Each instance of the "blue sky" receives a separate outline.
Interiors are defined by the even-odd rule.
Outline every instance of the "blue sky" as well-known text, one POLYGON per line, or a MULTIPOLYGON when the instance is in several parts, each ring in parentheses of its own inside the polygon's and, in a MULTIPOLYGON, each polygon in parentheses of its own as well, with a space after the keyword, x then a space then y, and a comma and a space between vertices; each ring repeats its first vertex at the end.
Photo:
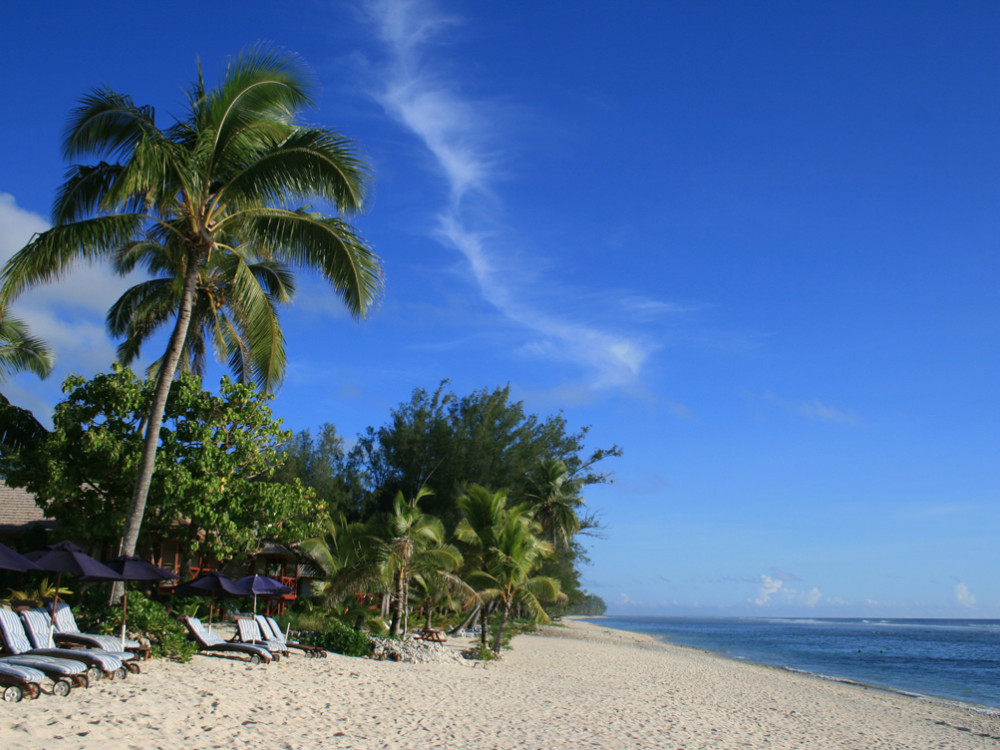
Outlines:
MULTIPOLYGON (((599 3, 332 2, 151 5, 98 1, 57 8, 21 3, 4 8, 3 144, 0 148, 0 260, 43 229, 65 166, 60 157, 61 129, 77 97, 101 83, 155 106, 162 123, 179 110, 200 56, 208 81, 217 80, 227 57, 262 39, 295 51, 312 67, 321 85, 320 104, 308 117, 358 139, 375 172, 376 188, 368 211, 357 223, 385 261, 385 300, 366 323, 354 324, 318 282, 302 283, 296 303, 283 314, 291 367, 274 409, 296 431, 332 421, 348 439, 385 418, 416 387, 433 388, 445 377, 460 394, 508 383, 531 412, 564 412, 572 427, 591 426, 592 447, 621 444, 626 455, 610 464, 616 483, 588 491, 588 503, 608 525, 606 538, 592 541, 584 583, 615 611, 666 614, 1000 617, 1000 440, 998 434, 1000 171, 1000 8, 992 3, 739 2, 599 3)), ((21 375, 2 389, 14 402, 48 414, 66 373, 108 369, 115 346, 103 330, 103 314, 126 283, 95 267, 21 298, 13 309, 57 350, 59 369, 47 382, 21 375)))

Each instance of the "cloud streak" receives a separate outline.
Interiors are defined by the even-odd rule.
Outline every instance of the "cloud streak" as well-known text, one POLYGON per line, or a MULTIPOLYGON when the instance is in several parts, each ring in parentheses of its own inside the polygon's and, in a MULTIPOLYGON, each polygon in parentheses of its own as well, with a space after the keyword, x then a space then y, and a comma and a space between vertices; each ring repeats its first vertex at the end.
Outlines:
MULTIPOLYGON (((550 296, 554 287, 550 280, 531 279, 501 233, 494 230, 484 217, 483 204, 498 206, 493 189, 500 175, 500 156, 488 145, 499 141, 498 122, 504 120, 495 103, 471 100, 458 94, 458 82, 440 75, 427 60, 430 43, 459 23, 421 0, 377 0, 367 8, 390 58, 377 96, 384 109, 424 144, 447 182, 449 199, 437 218, 437 239, 463 255, 483 297, 508 319, 535 333, 538 339, 522 347, 522 353, 572 362, 589 372, 591 388, 621 387, 634 383, 655 346, 643 338, 606 330, 542 310, 533 299, 541 296, 533 285, 543 283, 550 296)), ((656 302, 631 298, 619 300, 619 307, 640 310, 645 317, 679 310, 656 302)))

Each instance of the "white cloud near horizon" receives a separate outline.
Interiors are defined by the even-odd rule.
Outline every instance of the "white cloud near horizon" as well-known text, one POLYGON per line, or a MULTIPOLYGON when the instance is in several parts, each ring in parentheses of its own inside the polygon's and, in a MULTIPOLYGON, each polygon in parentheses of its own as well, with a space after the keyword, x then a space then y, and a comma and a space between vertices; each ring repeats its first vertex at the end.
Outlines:
POLYGON ((784 581, 777 579, 773 579, 766 575, 760 575, 761 587, 756 598, 752 601, 758 606, 764 606, 768 604, 772 597, 782 589, 784 581))
POLYGON ((976 608, 977 604, 976 598, 970 591, 967 585, 963 583, 958 583, 955 587, 955 599, 960 606, 970 609, 976 608))
MULTIPOLYGON (((450 199, 437 218, 437 238, 463 255, 483 297, 508 319, 535 333, 539 338, 522 346, 522 353, 576 363, 590 374, 590 388, 624 387, 635 382, 647 358, 657 346, 637 335, 606 330, 540 309, 539 298, 561 296, 551 280, 526 275, 513 250, 505 245, 513 245, 483 217, 499 204, 493 189, 501 177, 501 158, 491 144, 500 140, 504 112, 496 102, 472 100, 459 94, 459 80, 450 80, 432 67, 426 53, 430 42, 459 23, 423 0, 377 0, 368 4, 369 13, 390 56, 377 97, 385 110, 423 143, 446 178, 450 199), (547 295, 539 294, 538 285, 544 285, 547 295)), ((617 306, 641 311, 645 317, 684 310, 657 302, 621 295, 617 306)))

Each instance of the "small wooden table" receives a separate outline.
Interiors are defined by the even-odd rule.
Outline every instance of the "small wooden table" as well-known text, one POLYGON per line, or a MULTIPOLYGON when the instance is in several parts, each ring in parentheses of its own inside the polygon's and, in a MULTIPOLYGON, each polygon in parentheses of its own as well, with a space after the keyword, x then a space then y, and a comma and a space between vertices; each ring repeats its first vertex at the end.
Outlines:
POLYGON ((418 632, 416 637, 429 642, 441 643, 445 643, 446 640, 441 630, 432 628, 421 628, 418 632))

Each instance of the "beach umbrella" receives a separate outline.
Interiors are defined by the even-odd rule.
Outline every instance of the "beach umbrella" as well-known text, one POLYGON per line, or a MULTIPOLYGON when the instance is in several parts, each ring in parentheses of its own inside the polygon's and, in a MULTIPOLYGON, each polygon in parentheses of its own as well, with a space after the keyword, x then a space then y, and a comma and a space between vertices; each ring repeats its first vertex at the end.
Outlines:
POLYGON ((252 596, 252 592, 248 589, 221 573, 213 571, 203 574, 192 580, 179 584, 174 591, 178 594, 206 595, 211 597, 209 620, 209 628, 211 628, 212 616, 215 598, 220 595, 229 596, 252 596))
MULTIPOLYGON (((107 566, 119 574, 122 581, 159 581, 175 579, 180 577, 149 562, 134 556, 123 555, 108 562, 107 566)), ((128 590, 126 585, 122 601, 123 616, 121 630, 122 650, 125 651, 127 603, 128 590)))
POLYGON ((56 572, 57 576, 54 599, 50 621, 50 638, 54 628, 55 610, 59 600, 59 592, 62 574, 67 573, 86 577, 90 580, 121 580, 120 575, 112 569, 90 556, 79 546, 68 540, 49 545, 46 549, 29 552, 25 556, 41 570, 56 572))
POLYGON ((273 578, 254 574, 238 579, 236 583, 252 591, 254 599, 253 610, 256 615, 256 605, 258 596, 265 598, 275 598, 286 594, 291 593, 292 589, 273 578))
POLYGON ((26 557, 1 543, 0 544, 0 569, 15 571, 20 572, 41 570, 36 564, 26 557))

